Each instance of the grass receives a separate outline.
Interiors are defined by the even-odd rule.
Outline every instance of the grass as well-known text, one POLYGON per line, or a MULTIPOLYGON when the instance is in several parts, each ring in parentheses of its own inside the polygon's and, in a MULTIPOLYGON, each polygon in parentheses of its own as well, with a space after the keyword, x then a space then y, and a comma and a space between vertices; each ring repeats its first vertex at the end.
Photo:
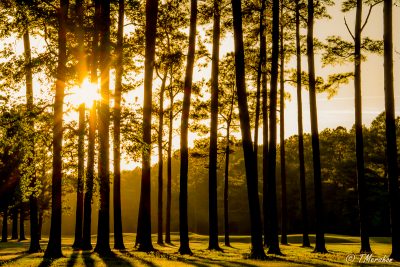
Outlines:
MULTIPOLYGON (((190 234, 190 244, 193 252, 193 256, 182 256, 177 253, 179 245, 178 235, 172 235, 173 245, 154 245, 158 252, 150 253, 139 252, 134 249, 135 234, 124 234, 124 239, 127 250, 123 251, 115 251, 115 257, 101 257, 97 254, 86 251, 72 251, 73 237, 63 237, 63 251, 64 257, 53 261, 43 259, 43 253, 27 254, 26 252, 29 246, 29 240, 21 242, 11 241, 4 243, 0 243, 0 265, 13 267, 28 266, 42 267, 57 266, 84 266, 88 267, 99 266, 121 266, 134 267, 145 266, 150 267, 169 266, 173 267, 188 266, 195 266, 199 267, 212 266, 234 267, 277 266, 333 266, 350 265, 361 266, 365 265, 372 266, 400 266, 400 262, 392 263, 360 263, 359 247, 359 237, 327 234, 326 239, 328 254, 321 254, 313 253, 311 248, 301 248, 301 235, 288 235, 289 245, 281 246, 281 251, 286 256, 277 256, 269 255, 268 260, 264 261, 245 259, 250 247, 250 238, 246 236, 231 236, 231 247, 224 247, 221 239, 222 252, 207 250, 208 244, 207 236, 194 234, 190 234), (353 263, 346 262, 346 258, 354 254, 355 259, 353 263)), ((391 251, 390 238, 378 237, 371 239, 371 244, 375 257, 389 256, 391 251)), ((45 250, 47 243, 46 238, 40 243, 45 250)), ((312 243, 315 236, 310 236, 312 243)), ((93 245, 96 237, 93 236, 93 245)))

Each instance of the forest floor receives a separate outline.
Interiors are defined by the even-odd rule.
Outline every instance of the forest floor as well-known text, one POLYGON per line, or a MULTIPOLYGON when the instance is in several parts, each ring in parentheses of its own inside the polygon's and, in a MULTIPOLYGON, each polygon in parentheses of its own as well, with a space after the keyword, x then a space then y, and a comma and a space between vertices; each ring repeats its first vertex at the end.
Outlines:
MULTIPOLYGON (((192 256, 182 256, 177 252, 179 245, 179 235, 172 235, 173 245, 162 246, 154 244, 158 252, 150 253, 139 252, 134 249, 135 234, 124 234, 126 251, 114 251, 115 257, 101 257, 97 254, 86 251, 72 251, 73 237, 66 237, 62 240, 64 257, 53 261, 43 259, 43 253, 27 254, 26 252, 29 246, 29 240, 20 242, 12 241, 5 243, 0 243, 0 266, 11 266, 15 267, 30 266, 48 267, 53 266, 84 266, 88 267, 99 266, 124 266, 128 267, 145 266, 150 267, 171 266, 175 267, 186 266, 204 267, 209 266, 237 267, 274 266, 331 266, 354 265, 361 266, 365 265, 372 266, 400 266, 400 262, 380 263, 370 263, 382 259, 387 260, 391 251, 390 238, 371 238, 371 245, 374 253, 371 259, 359 254, 359 237, 327 234, 326 239, 328 254, 312 253, 313 249, 301 247, 301 235, 292 235, 288 236, 289 245, 280 245, 281 250, 284 256, 278 256, 268 255, 268 259, 264 261, 247 259, 246 256, 249 252, 251 239, 247 236, 231 236, 231 247, 223 246, 223 239, 220 240, 223 252, 207 250, 208 244, 208 237, 203 235, 190 234, 190 244, 193 254, 192 256)), ((47 244, 47 239, 43 239, 41 243, 43 250, 47 244)), ((315 240, 314 236, 310 236, 311 242, 315 240)), ((91 243, 95 243, 95 235, 91 243)), ((114 240, 111 235, 110 241, 114 240)), ((157 240, 154 235, 153 240, 157 240)))

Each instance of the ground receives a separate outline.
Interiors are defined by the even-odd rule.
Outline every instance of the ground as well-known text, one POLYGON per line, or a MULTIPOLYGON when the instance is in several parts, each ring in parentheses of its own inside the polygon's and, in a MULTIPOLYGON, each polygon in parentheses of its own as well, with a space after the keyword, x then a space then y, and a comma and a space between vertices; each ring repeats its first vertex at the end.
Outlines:
MULTIPOLYGON (((150 267, 169 266, 177 267, 184 266, 193 266, 200 267, 213 266, 236 267, 242 266, 246 267, 265 266, 330 266, 353 265, 384 266, 400 266, 400 262, 392 263, 370 263, 382 259, 387 261, 391 249, 390 238, 371 238, 371 245, 374 253, 372 259, 359 254, 359 237, 327 234, 326 238, 328 254, 322 254, 312 253, 312 248, 301 248, 301 235, 292 235, 288 236, 289 245, 280 245, 284 256, 271 256, 265 261, 247 259, 250 247, 249 236, 231 236, 232 247, 224 247, 221 239, 222 252, 207 250, 208 244, 207 236, 194 234, 190 234, 190 245, 193 252, 193 256, 182 256, 177 253, 179 244, 178 234, 172 236, 173 245, 155 246, 158 252, 152 253, 137 252, 134 248, 135 234, 124 234, 126 251, 115 251, 115 257, 101 257, 95 253, 75 251, 71 248, 73 241, 72 237, 63 238, 63 251, 64 257, 53 261, 43 260, 43 253, 29 254, 25 253, 29 246, 29 240, 21 242, 11 241, 4 243, 0 243, 0 266, 11 266, 15 267, 26 266, 37 266, 41 267, 58 266, 84 266, 88 267, 99 266, 146 266, 150 267)), ((44 250, 47 244, 47 239, 43 239, 41 245, 44 250)), ((314 242, 314 236, 311 236, 311 242, 314 242)), ((96 239, 93 235, 93 245, 96 239)))

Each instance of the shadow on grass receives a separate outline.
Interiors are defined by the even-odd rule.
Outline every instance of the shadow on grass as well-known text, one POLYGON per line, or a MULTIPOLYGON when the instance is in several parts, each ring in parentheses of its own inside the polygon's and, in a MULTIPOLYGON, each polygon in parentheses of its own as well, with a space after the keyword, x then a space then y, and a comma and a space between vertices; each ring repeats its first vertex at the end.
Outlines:
POLYGON ((137 260, 141 263, 147 266, 151 267, 155 267, 158 265, 156 265, 152 262, 144 259, 135 255, 128 251, 121 251, 121 253, 124 253, 127 257, 136 259, 137 260))
POLYGON ((75 265, 77 258, 79 254, 79 251, 75 251, 75 249, 68 260, 67 265, 67 267, 73 267, 75 265))
MULTIPOLYGON (((21 253, 14 253, 10 254, 10 253, 7 255, 12 255, 21 254, 21 255, 18 256, 7 260, 0 260, 0 266, 13 262, 14 262, 29 255, 27 252, 22 252, 22 254, 21 253)), ((6 254, 1 254, 4 255, 6 254)))
POLYGON ((37 266, 40 267, 48 267, 52 265, 52 263, 57 259, 49 258, 43 258, 41 263, 37 266))
POLYGON ((84 251, 86 252, 82 252, 82 256, 84 261, 85 266, 88 267, 94 267, 95 263, 94 259, 91 256, 92 253, 89 251, 84 251))
POLYGON ((107 267, 108 266, 116 266, 129 267, 133 267, 132 263, 120 257, 116 254, 112 252, 112 253, 106 256, 104 255, 98 254, 99 258, 101 258, 107 267))

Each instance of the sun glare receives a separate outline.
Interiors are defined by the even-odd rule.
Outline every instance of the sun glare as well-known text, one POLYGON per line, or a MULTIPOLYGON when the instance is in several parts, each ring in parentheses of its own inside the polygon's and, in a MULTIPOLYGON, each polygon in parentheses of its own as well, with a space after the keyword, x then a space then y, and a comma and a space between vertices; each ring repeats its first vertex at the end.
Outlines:
POLYGON ((82 83, 80 86, 75 86, 71 89, 71 93, 70 102, 75 106, 79 106, 80 104, 84 104, 88 107, 90 108, 93 104, 93 102, 99 100, 100 96, 97 84, 92 83, 86 78, 82 83))

